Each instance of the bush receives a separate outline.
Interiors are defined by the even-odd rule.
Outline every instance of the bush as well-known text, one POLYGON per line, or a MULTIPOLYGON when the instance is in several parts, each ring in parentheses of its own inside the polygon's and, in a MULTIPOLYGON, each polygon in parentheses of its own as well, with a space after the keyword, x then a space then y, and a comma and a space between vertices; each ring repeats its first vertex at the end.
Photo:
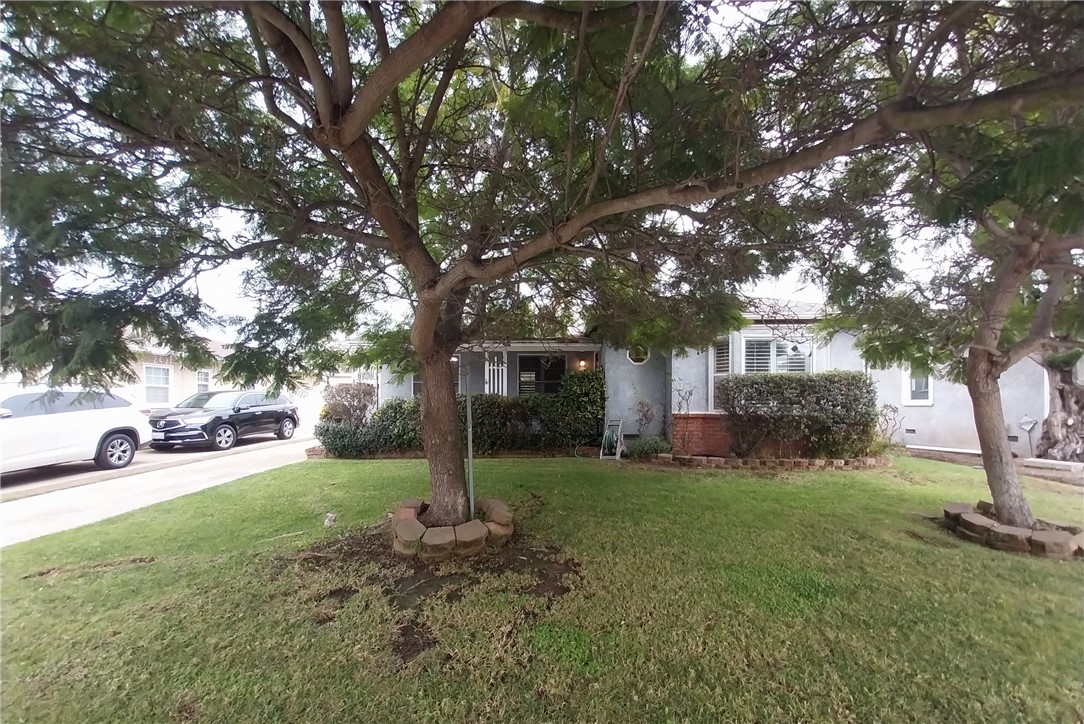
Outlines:
POLYGON ((861 457, 869 454, 875 439, 878 416, 875 387, 867 374, 856 372, 827 372, 812 374, 754 374, 727 376, 716 380, 715 399, 718 407, 727 417, 727 426, 732 439, 732 453, 741 457, 757 455, 771 439, 784 446, 797 443, 805 445, 813 456, 831 458, 861 457))
POLYGON ((626 457, 633 459, 647 458, 660 453, 669 453, 672 449, 671 444, 664 438, 656 436, 634 439, 627 447, 626 452, 626 457))
POLYGON ((345 422, 360 426, 364 425, 375 409, 377 400, 376 386, 366 383, 353 383, 351 384, 339 384, 328 388, 323 395, 324 405, 320 413, 320 421, 345 422))
MULTIPOLYGON (((601 370, 568 373, 558 394, 537 394, 513 397, 486 394, 472 395, 473 442, 476 455, 515 450, 546 450, 572 447, 598 438, 605 411, 605 380, 601 370)), ((329 454, 335 457, 361 457, 390 452, 422 450, 419 401, 415 399, 391 399, 378 408, 367 423, 324 421, 317 426, 315 434, 329 454)), ((466 399, 461 395, 457 401, 464 443, 466 439, 466 399)))

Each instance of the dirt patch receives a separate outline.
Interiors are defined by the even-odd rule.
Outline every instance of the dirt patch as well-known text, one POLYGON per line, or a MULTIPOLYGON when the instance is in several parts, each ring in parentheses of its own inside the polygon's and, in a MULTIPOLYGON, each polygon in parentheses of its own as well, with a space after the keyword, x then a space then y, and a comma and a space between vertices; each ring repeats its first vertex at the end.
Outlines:
POLYGON ((427 650, 431 649, 438 643, 430 630, 424 623, 420 623, 416 619, 410 618, 398 629, 392 643, 392 651, 404 665, 411 661, 427 650))
MULTIPOLYGON (((279 557, 276 566, 296 565, 304 569, 352 571, 362 564, 376 569, 365 581, 378 589, 393 608, 402 613, 391 641, 391 649, 403 667, 425 651, 438 645, 440 640, 424 623, 420 614, 428 602, 439 600, 447 604, 457 604, 484 576, 526 575, 529 580, 516 590, 537 598, 541 604, 527 604, 538 615, 574 588, 580 577, 580 565, 555 545, 539 541, 519 531, 503 548, 487 548, 481 553, 466 559, 454 559, 441 563, 426 562, 418 558, 402 558, 394 553, 386 530, 380 531, 379 525, 353 531, 341 538, 322 542, 309 549, 279 557)), ((354 588, 335 588, 317 599, 320 604, 332 600, 342 606, 359 591, 354 588)), ((532 495, 517 505, 517 521, 540 510, 542 498, 532 495)), ((336 613, 326 610, 326 604, 316 614, 317 624, 327 624, 335 619, 336 613)))
POLYGON ((346 603, 358 593, 357 589, 346 587, 333 589, 322 597, 326 600, 333 600, 342 606, 346 603))
POLYGON ((154 557, 140 556, 103 562, 87 566, 71 567, 55 567, 32 573, 22 576, 23 579, 27 579, 41 577, 53 577, 61 574, 81 572, 91 570, 102 570, 124 566, 153 563, 156 559, 154 557))
POLYGON ((958 546, 955 541, 943 539, 942 537, 929 537, 917 532, 908 530, 904 533, 909 537, 920 542, 941 548, 957 548, 958 546))

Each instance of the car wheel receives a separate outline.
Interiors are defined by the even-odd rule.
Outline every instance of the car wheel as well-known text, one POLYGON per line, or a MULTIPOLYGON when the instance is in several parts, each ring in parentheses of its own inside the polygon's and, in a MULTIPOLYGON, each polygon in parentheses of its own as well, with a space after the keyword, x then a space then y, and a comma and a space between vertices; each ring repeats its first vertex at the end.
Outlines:
POLYGON ((290 418, 287 418, 282 420, 279 426, 276 434, 279 439, 284 440, 290 439, 296 430, 294 421, 290 418))
POLYGON ((237 439, 237 435, 234 428, 226 424, 221 424, 214 430, 211 443, 213 448, 217 450, 230 450, 235 444, 237 439))
POLYGON ((149 447, 153 450, 160 451, 164 451, 173 449, 176 446, 172 444, 150 443, 149 447))
POLYGON ((101 443, 94 461, 99 468, 107 470, 120 469, 128 466, 134 458, 136 446, 131 437, 122 433, 114 433, 106 437, 101 443))

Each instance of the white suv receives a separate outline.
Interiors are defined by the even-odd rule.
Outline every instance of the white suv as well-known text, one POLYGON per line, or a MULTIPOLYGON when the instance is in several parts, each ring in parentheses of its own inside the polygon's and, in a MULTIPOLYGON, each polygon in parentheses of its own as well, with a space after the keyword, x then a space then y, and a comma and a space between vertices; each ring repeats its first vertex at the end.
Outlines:
POLYGON ((131 401, 114 393, 89 392, 78 390, 49 391, 32 387, 4 397, 0 403, 0 472, 5 473, 36 467, 92 459, 101 469, 120 469, 130 464, 138 448, 150 440, 151 432, 147 417, 134 406, 131 401))

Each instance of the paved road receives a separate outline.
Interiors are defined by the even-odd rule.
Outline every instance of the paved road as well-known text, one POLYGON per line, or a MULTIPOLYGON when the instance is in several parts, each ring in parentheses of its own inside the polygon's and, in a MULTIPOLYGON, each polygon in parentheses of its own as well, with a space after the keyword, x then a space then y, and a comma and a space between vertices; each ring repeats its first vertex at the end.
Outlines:
POLYGON ((157 469, 128 476, 34 496, 0 504, 0 547, 97 522, 120 514, 305 459, 305 449, 313 444, 310 439, 268 446, 260 445, 248 450, 238 450, 224 457, 215 457, 164 469, 157 469))

